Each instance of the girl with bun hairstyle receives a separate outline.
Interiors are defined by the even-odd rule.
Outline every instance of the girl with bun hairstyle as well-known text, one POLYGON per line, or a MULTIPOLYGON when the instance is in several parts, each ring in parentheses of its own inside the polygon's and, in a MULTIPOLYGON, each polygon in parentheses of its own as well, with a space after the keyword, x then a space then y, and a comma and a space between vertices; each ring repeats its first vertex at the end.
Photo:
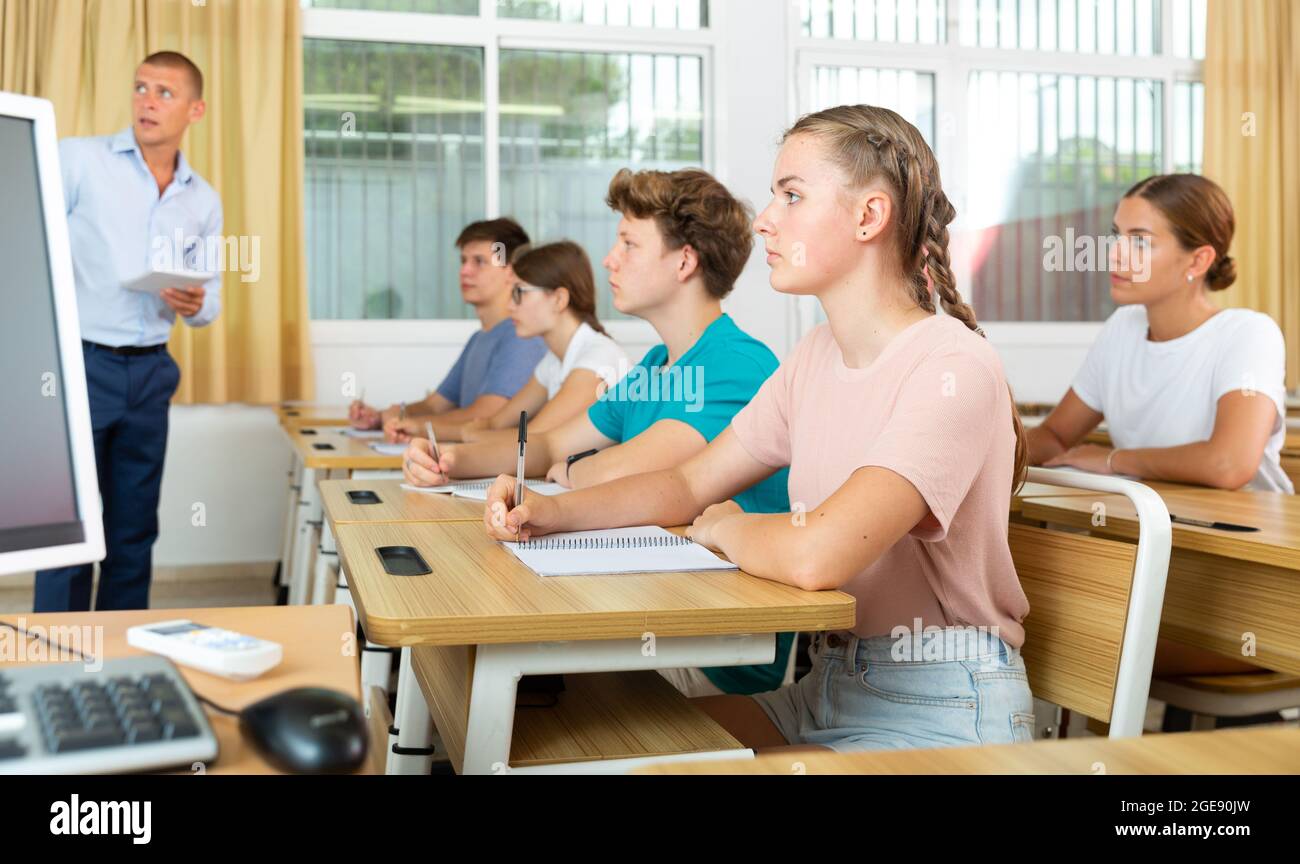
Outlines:
MULTIPOLYGON (((1196 174, 1159 175, 1140 182, 1118 203, 1114 231, 1136 245, 1135 254, 1124 264, 1112 258, 1112 296, 1119 307, 1107 322, 1067 394, 1042 425, 1028 432, 1030 463, 1232 490, 1244 488, 1293 494, 1294 490, 1279 461, 1285 437, 1285 341, 1277 324, 1266 315, 1247 309, 1219 309, 1209 296, 1234 284, 1237 266, 1228 253, 1236 227, 1232 204, 1218 184, 1196 174), (1105 419, 1113 448, 1078 443, 1105 419)), ((1158 642, 1154 671, 1157 676, 1248 672, 1258 670, 1249 664, 1162 639, 1158 642)))
POLYGON ((1088 471, 1228 489, 1248 489, 1293 493, 1293 486, 1281 467, 1280 454, 1285 438, 1285 343, 1279 327, 1269 316, 1247 309, 1220 309, 1209 296, 1234 284, 1237 268, 1228 251, 1236 228, 1232 205, 1218 184, 1195 174, 1152 176, 1133 187, 1116 208, 1114 230, 1136 247, 1130 261, 1122 263, 1112 257, 1111 294, 1119 308, 1108 320, 1064 399, 1041 425, 1028 433, 1030 462, 1036 465, 1069 466, 1088 471), (1114 448, 1078 443, 1105 419, 1114 448))

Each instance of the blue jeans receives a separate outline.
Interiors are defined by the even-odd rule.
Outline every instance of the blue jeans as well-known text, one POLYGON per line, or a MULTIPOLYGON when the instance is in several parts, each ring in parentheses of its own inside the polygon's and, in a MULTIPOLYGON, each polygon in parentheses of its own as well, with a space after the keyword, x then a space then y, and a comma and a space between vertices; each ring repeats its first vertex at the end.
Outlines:
POLYGON ((814 635, 811 672, 792 685, 753 697, 789 743, 827 746, 838 751, 981 745, 1033 741, 1034 730, 1033 704, 1022 657, 999 638, 988 633, 957 628, 913 638, 877 637, 862 639, 845 632, 814 635))
MULTIPOLYGON (((100 583, 95 606, 97 610, 147 609, 152 565, 152 547, 158 535, 158 506, 167 439, 169 406, 180 379, 179 368, 166 350, 140 356, 121 356, 83 343, 83 349, 105 536, 106 556, 100 566, 100 583)), ((34 612, 89 611, 93 564, 37 572, 34 612)))

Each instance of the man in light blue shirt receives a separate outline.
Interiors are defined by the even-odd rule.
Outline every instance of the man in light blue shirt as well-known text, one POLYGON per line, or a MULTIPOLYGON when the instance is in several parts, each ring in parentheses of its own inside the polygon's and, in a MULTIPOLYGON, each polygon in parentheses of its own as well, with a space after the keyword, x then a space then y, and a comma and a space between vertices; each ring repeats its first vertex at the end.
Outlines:
MULTIPOLYGON (((165 348, 177 314, 190 326, 206 326, 220 311, 220 275, 200 287, 167 287, 160 296, 127 290, 123 285, 154 270, 220 272, 222 209, 217 193, 193 171, 178 148, 187 128, 205 115, 202 75, 190 60, 172 51, 150 55, 137 70, 132 107, 132 126, 113 136, 64 140, 60 152, 106 541, 96 609, 147 609, 153 544, 158 534, 157 512, 167 437, 169 404, 179 382, 179 369, 165 348)), ((37 573, 35 600, 36 612, 89 610, 93 567, 85 565, 37 573)))

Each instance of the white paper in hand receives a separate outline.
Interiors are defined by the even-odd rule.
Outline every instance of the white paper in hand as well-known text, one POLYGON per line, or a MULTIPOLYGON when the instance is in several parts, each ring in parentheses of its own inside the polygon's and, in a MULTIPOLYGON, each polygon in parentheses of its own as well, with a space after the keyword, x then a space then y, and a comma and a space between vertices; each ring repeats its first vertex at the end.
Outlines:
POLYGON ((216 277, 217 274, 191 271, 174 271, 156 270, 124 282, 122 286, 128 290, 160 296, 165 288, 183 288, 187 289, 202 286, 216 277))

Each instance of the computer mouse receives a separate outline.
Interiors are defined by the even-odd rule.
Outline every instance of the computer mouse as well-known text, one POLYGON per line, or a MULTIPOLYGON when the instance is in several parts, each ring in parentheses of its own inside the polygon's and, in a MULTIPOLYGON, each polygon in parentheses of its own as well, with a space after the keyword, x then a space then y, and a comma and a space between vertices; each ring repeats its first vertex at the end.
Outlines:
POLYGON ((368 727, 360 704, 348 695, 323 688, 297 688, 273 695, 246 707, 239 714, 240 731, 267 760, 280 769, 293 773, 314 774, 351 772, 362 764, 368 751, 368 727))

